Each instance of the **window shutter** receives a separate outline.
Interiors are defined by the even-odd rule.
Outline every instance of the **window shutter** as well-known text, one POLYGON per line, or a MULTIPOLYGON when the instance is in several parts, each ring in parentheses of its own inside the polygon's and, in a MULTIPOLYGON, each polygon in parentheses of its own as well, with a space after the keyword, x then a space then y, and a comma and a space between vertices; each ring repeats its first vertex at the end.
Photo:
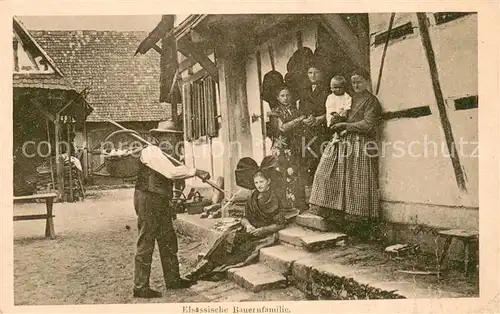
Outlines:
POLYGON ((198 126, 199 118, 199 104, 198 97, 199 99, 197 84, 193 82, 192 86, 193 92, 193 101, 192 107, 193 107, 192 111, 193 127, 193 140, 195 140, 199 138, 198 126))
POLYGON ((191 88, 191 84, 189 83, 184 83, 182 87, 183 94, 182 99, 183 97, 184 107, 184 122, 185 120, 184 127, 184 132, 187 141, 191 141, 193 138, 193 116, 192 105, 191 88))
POLYGON ((206 105, 207 111, 207 134, 211 137, 216 137, 218 134, 218 130, 216 116, 217 109, 216 106, 216 86, 214 81, 212 77, 208 76, 206 80, 207 92, 206 91, 207 99, 206 105))
POLYGON ((184 120, 184 131, 186 135, 186 140, 190 141, 199 139, 201 137, 206 136, 215 137, 218 135, 216 97, 216 85, 213 79, 209 76, 206 76, 201 79, 189 83, 187 82, 183 84, 183 90, 182 88, 185 109, 184 120))
POLYGON ((208 132, 210 120, 210 113, 209 109, 210 105, 210 97, 208 91, 209 77, 207 77, 203 80, 203 84, 204 104, 204 109, 203 113, 204 115, 204 134, 209 136, 208 132))
POLYGON ((195 84, 196 88, 196 98, 197 96, 196 103, 196 118, 195 116, 196 122, 196 139, 198 139, 203 135, 202 132, 202 114, 201 116, 202 108, 202 91, 201 84, 198 82, 199 83, 195 84))
POLYGON ((205 136, 206 134, 206 99, 205 83, 205 79, 203 79, 200 83, 199 85, 201 97, 200 107, 201 105, 200 114, 200 120, 201 136, 205 136))

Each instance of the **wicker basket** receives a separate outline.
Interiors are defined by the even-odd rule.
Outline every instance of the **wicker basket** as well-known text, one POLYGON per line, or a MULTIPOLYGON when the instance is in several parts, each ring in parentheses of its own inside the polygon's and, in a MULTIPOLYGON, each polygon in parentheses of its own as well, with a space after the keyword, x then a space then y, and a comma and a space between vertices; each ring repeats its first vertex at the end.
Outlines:
POLYGON ((140 160, 138 156, 135 156, 133 152, 121 155, 106 156, 105 159, 106 170, 111 176, 121 178, 128 178, 136 176, 139 170, 140 164, 140 160))
POLYGON ((203 200, 202 196, 201 195, 197 190, 194 195, 193 199, 186 201, 185 205, 186 207, 187 213, 190 215, 203 213, 203 207, 208 204, 206 204, 203 200))

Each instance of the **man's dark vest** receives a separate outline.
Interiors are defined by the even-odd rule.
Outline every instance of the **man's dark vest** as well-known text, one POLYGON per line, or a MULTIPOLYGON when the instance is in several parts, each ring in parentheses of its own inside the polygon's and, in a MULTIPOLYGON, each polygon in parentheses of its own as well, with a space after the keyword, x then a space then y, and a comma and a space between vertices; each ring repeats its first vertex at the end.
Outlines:
POLYGON ((173 182, 169 179, 160 174, 141 163, 138 173, 136 182, 135 189, 142 191, 148 191, 157 194, 159 194, 170 199, 172 198, 173 188, 173 182))
POLYGON ((300 108, 299 108, 304 115, 308 116, 312 114, 314 116, 320 116, 326 114, 326 109, 325 105, 327 97, 330 93, 325 85, 321 83, 317 85, 316 89, 313 91, 310 83, 301 90, 300 108))

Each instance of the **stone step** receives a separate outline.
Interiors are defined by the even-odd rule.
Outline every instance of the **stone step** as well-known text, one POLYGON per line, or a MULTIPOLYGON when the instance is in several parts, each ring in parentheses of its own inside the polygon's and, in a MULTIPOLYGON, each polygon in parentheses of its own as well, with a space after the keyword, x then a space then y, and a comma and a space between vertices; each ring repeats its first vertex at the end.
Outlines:
POLYGON ((285 243, 297 247, 302 248, 308 251, 318 251, 324 248, 331 247, 335 246, 337 243, 346 239, 348 236, 342 233, 326 232, 322 232, 316 231, 299 226, 290 226, 290 227, 280 230, 278 234, 279 239, 280 243, 285 243))
POLYGON ((278 272, 274 271, 262 264, 259 263, 239 268, 233 268, 228 270, 228 278, 235 282, 238 285, 255 293, 265 290, 271 290, 283 288, 287 287, 287 281, 285 277, 278 272))
POLYGON ((314 254, 303 250, 288 246, 280 245, 270 247, 266 248, 260 250, 259 255, 259 262, 263 264, 269 268, 285 276, 290 276, 292 273, 292 267, 294 262, 298 260, 304 259, 313 258, 314 254))
POLYGON ((317 215, 312 214, 308 213, 303 213, 305 214, 301 214, 296 217, 295 221, 297 225, 316 230, 325 232, 331 230, 330 226, 329 226, 327 221, 323 218, 317 215))

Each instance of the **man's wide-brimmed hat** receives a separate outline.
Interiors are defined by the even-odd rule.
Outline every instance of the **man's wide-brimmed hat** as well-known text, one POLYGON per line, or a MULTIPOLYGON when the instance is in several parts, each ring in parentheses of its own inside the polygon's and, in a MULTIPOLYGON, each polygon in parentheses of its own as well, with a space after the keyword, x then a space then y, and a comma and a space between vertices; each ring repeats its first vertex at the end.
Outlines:
POLYGON ((169 120, 170 121, 166 121, 160 122, 159 121, 158 128, 152 129, 149 131, 151 135, 156 134, 163 134, 167 133, 182 134, 183 132, 182 130, 178 129, 174 122, 169 120))

